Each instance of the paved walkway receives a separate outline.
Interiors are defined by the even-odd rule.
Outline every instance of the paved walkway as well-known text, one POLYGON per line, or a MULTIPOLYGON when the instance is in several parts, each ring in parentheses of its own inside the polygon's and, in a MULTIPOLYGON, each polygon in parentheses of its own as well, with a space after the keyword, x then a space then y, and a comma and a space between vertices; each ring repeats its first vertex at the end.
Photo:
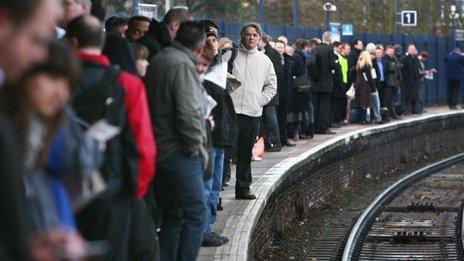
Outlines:
MULTIPOLYGON (((353 124, 336 129, 332 129, 338 134, 334 135, 315 135, 313 139, 292 142, 298 145, 292 148, 284 147, 281 152, 266 153, 262 162, 252 162, 253 183, 250 190, 257 196, 256 200, 249 201, 243 200, 235 200, 234 188, 235 180, 235 172, 234 165, 232 165, 232 178, 229 185, 222 194, 222 203, 224 210, 218 212, 218 219, 214 226, 214 231, 229 238, 230 242, 220 247, 214 248, 215 247, 202 248, 198 260, 202 261, 217 260, 246 260, 248 248, 248 241, 251 236, 253 226, 257 221, 257 215, 264 206, 269 191, 278 185, 277 179, 270 179, 266 176, 272 175, 274 168, 278 163, 280 169, 284 165, 291 165, 295 164, 294 158, 299 156, 317 146, 325 142, 347 133, 357 130, 372 127, 372 125, 365 125, 353 124)), ((412 119, 450 112, 448 108, 442 107, 427 108, 427 113, 420 115, 413 115, 405 117, 401 120, 390 123, 388 125, 399 123, 412 119)))

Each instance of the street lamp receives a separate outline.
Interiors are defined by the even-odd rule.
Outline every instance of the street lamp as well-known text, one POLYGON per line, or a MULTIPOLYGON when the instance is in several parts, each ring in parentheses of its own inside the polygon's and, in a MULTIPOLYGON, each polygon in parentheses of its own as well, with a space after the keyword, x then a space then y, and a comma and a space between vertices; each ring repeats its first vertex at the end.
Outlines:
POLYGON ((330 22, 330 13, 332 12, 336 12, 337 8, 336 6, 329 2, 328 2, 323 5, 323 9, 326 13, 326 28, 328 32, 331 29, 329 28, 330 22))

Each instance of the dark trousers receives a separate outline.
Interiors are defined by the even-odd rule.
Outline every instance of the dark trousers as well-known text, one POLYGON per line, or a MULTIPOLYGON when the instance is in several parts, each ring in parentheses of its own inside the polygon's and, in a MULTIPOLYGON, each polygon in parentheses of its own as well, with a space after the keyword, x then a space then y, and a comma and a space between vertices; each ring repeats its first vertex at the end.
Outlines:
POLYGON ((389 101, 387 98, 387 104, 388 112, 389 110, 391 116, 397 116, 395 103, 395 99, 398 92, 398 88, 394 86, 388 86, 388 87, 390 90, 389 101))
POLYGON ((338 123, 342 122, 344 118, 345 104, 345 100, 342 98, 332 98, 331 101, 331 111, 330 109, 331 115, 331 119, 330 117, 331 123, 338 123))
POLYGON ((308 99, 305 103, 305 108, 308 114, 308 120, 303 121, 302 131, 304 135, 308 136, 313 137, 314 131, 314 108, 313 104, 312 99, 308 99))
POLYGON ((417 100, 407 100, 405 99, 403 103, 402 110, 404 115, 413 114, 417 114, 418 112, 417 100))
POLYGON ((224 158, 223 175, 223 179, 222 184, 223 184, 230 181, 231 175, 231 170, 230 166, 231 160, 231 155, 235 149, 236 148, 229 148, 224 150, 224 158))
POLYGON ((161 230, 160 234, 161 260, 196 260, 203 239, 204 225, 207 219, 207 209, 204 197, 203 165, 203 161, 199 155, 188 156, 179 150, 170 155, 165 159, 158 162, 158 170, 155 185, 155 194, 161 206, 162 212, 161 230))
POLYGON ((132 203, 132 210, 133 216, 131 224, 130 236, 130 240, 129 242, 130 246, 129 250, 130 260, 155 261, 161 260, 160 257, 159 241, 158 236, 156 230, 157 228, 154 224, 151 217, 148 209, 144 200, 133 198, 132 203))
POLYGON ((281 144, 279 134, 279 126, 277 114, 276 110, 276 106, 272 105, 268 105, 263 107, 262 122, 262 126, 263 134, 265 138, 266 146, 269 147, 273 145, 276 147, 281 147, 281 144))
POLYGON ((318 92, 314 92, 315 110, 315 131, 318 132, 323 132, 329 130, 330 120, 331 97, 331 93, 318 92))
POLYGON ((459 98, 459 93, 461 82, 461 80, 456 80, 448 79, 447 82, 447 98, 448 104, 450 108, 456 108, 457 104, 458 106, 459 98))
POLYGON ((393 100, 392 87, 388 86, 385 82, 380 83, 380 88, 378 88, 380 103, 382 119, 386 121, 390 121, 390 117, 393 113, 392 104, 393 100))
POLYGON ((288 138, 287 131, 287 119, 288 109, 288 105, 287 101, 279 101, 279 104, 277 108, 277 114, 279 130, 279 133, 281 144, 286 142, 288 138))
POLYGON ((252 151, 255 141, 257 135, 259 130, 260 117, 251 117, 241 114, 237 114, 237 125, 238 129, 237 146, 236 145, 237 153, 236 180, 235 194, 242 194, 250 192, 250 187, 252 180, 251 167, 251 163, 252 151))
POLYGON ((387 90, 388 87, 387 86, 385 83, 386 82, 381 82, 379 86, 378 87, 379 96, 380 102, 380 107, 383 108, 387 108, 388 106, 387 107, 388 102, 387 101, 388 97, 387 97, 389 92, 392 92, 387 90))
POLYGON ((86 240, 94 241, 97 240, 105 240, 109 243, 111 247, 104 260, 130 260, 130 254, 129 249, 132 215, 132 198, 124 193, 116 190, 112 190, 106 191, 83 209, 77 213, 76 218, 79 231, 86 240))

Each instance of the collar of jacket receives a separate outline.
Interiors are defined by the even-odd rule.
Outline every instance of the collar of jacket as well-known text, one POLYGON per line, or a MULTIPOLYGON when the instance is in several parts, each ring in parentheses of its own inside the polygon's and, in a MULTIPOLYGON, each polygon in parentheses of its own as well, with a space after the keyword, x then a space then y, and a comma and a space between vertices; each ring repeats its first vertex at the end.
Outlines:
POLYGON ((239 50, 244 53, 248 55, 251 55, 256 53, 260 51, 258 49, 257 47, 251 50, 247 49, 242 42, 241 42, 239 46, 239 50))
POLYGON ((104 66, 109 66, 111 63, 108 57, 104 55, 87 54, 82 52, 79 52, 78 54, 78 58, 82 61, 88 62, 92 62, 100 64, 104 66))
POLYGON ((171 46, 187 54, 189 57, 194 63, 194 64, 198 64, 198 60, 194 52, 184 46, 180 43, 176 41, 174 41, 171 46))

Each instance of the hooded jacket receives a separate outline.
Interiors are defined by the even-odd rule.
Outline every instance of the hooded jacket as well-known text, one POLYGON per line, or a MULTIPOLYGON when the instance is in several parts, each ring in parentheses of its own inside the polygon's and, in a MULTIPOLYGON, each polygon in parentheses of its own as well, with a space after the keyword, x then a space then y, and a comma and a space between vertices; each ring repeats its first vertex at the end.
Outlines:
MULTIPOLYGON (((273 64, 267 56, 256 48, 252 50, 247 50, 241 42, 237 55, 233 64, 233 68, 232 75, 236 77, 241 83, 241 86, 231 93, 236 113, 246 115, 252 117, 260 117, 262 114, 263 106, 268 104, 277 93, 277 79, 273 64)), ((227 62, 231 56, 231 52, 226 52, 223 57, 223 61, 227 62)))

